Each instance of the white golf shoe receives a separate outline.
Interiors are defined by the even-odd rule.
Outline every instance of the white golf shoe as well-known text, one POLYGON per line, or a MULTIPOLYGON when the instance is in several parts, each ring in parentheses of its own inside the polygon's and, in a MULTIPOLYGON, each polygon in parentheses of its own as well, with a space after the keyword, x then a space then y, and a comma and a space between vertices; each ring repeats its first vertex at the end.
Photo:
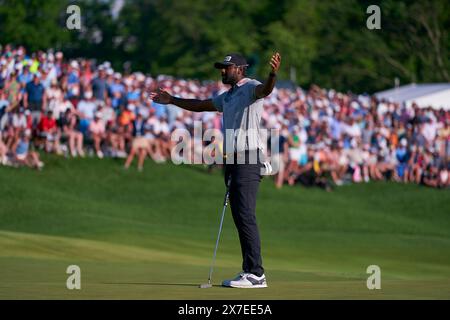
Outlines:
POLYGON ((264 274, 263 275, 259 277, 251 273, 247 273, 241 272, 237 277, 231 280, 227 280, 223 281, 222 286, 228 287, 239 288, 266 288, 267 286, 266 278, 264 274))

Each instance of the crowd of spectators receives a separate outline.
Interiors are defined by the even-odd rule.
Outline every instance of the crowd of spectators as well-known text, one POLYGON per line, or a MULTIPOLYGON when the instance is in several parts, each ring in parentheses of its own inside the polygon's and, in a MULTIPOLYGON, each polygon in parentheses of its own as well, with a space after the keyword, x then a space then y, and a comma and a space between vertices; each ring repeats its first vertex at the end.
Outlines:
MULTIPOLYGON (((228 89, 219 81, 200 82, 162 75, 154 77, 139 72, 125 73, 115 72, 108 61, 100 63, 86 59, 66 59, 63 53, 53 51, 28 53, 25 48, 6 45, 0 51, 0 161, 2 165, 19 166, 23 165, 42 169, 41 152, 55 153, 67 157, 83 157, 88 156, 124 158, 124 167, 128 169, 137 155, 138 170, 142 170, 147 157, 158 163, 169 161, 174 143, 170 134, 176 129, 185 129, 192 133, 195 121, 201 121, 204 129, 222 129, 222 118, 219 112, 192 113, 171 105, 161 105, 149 100, 149 94, 161 86, 174 95, 186 98, 207 99, 228 89)), ((326 90, 313 85, 309 90, 278 88, 266 99, 262 119, 264 127, 279 129, 279 150, 271 150, 280 153, 276 166, 280 169, 274 178, 276 186, 300 184, 307 186, 318 186, 328 190, 345 183, 360 183, 378 180, 393 180, 399 182, 420 184, 440 188, 448 188, 450 184, 450 110, 427 108, 421 108, 416 105, 402 105, 387 101, 377 101, 374 97, 326 90)))

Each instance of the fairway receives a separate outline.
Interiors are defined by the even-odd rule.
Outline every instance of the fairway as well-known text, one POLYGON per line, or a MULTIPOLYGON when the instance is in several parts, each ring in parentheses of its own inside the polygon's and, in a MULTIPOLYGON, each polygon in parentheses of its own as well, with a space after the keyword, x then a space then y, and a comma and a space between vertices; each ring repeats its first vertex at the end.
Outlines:
POLYGON ((213 277, 214 288, 199 290, 198 285, 206 282, 218 229, 224 192, 223 179, 219 171, 209 175, 202 166, 179 166, 146 162, 144 172, 137 172, 135 165, 127 171, 122 168, 123 162, 111 159, 67 159, 44 155, 45 167, 43 171, 0 167, 0 299, 421 299, 450 299, 450 192, 411 185, 380 182, 339 187, 329 194, 319 189, 292 187, 276 190, 271 180, 263 179, 258 197, 257 216, 261 232, 263 257, 269 288, 260 290, 242 290, 219 287, 222 280, 233 276, 241 270, 240 243, 228 208, 213 277), (66 269, 70 264, 81 267, 81 290, 68 290, 66 269), (368 290, 366 268, 377 264, 381 269, 381 290, 368 290))

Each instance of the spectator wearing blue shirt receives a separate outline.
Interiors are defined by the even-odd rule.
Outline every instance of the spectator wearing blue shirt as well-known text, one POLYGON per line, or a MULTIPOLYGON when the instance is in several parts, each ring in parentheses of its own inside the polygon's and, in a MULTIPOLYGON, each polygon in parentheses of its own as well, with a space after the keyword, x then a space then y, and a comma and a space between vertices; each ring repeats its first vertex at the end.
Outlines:
POLYGON ((98 76, 92 80, 91 84, 92 86, 93 94, 95 99, 101 101, 105 101, 107 97, 107 93, 108 85, 107 83, 105 71, 103 66, 98 67, 98 76))
POLYGON ((29 65, 24 65, 24 68, 22 73, 18 76, 18 80, 22 85, 26 85, 27 84, 33 80, 33 75, 29 70, 29 65))
POLYGON ((338 117, 333 117, 330 124, 331 134, 331 136, 333 140, 338 140, 338 142, 341 138, 343 129, 342 120, 342 116, 340 113, 336 116, 338 117))
POLYGON ((121 78, 122 78, 120 73, 116 73, 115 75, 114 73, 114 82, 109 85, 109 94, 111 98, 111 102, 112 106, 115 110, 119 110, 120 104, 124 104, 123 97, 124 99, 125 88, 123 84, 121 82, 121 78))
POLYGON ((77 84, 80 82, 78 73, 79 67, 78 63, 76 61, 72 61, 68 70, 68 74, 67 83, 70 85, 77 84))
POLYGON ((84 94, 84 99, 79 102, 77 106, 78 113, 80 117, 79 130, 86 136, 88 129, 91 122, 94 118, 95 112, 97 110, 97 106, 91 90, 87 90, 84 94))
POLYGON ((128 103, 135 103, 139 100, 140 96, 140 91, 135 85, 134 87, 133 85, 132 90, 128 91, 127 95, 127 99, 128 103))
POLYGON ((153 101, 152 104, 151 104, 155 111, 155 114, 157 118, 161 118, 165 116, 166 116, 166 105, 164 105, 157 103, 153 101))
POLYGON ((28 83, 25 88, 24 102, 24 106, 30 110, 31 112, 33 127, 39 122, 42 110, 46 104, 46 97, 45 90, 44 86, 40 83, 40 74, 34 74, 33 81, 28 83))
POLYGON ((408 181, 408 163, 410 156, 410 154, 407 148, 407 141, 404 137, 400 140, 400 144, 401 145, 396 148, 395 154, 397 161, 396 172, 398 179, 403 181, 406 182, 408 181))
POLYGON ((80 93, 80 88, 79 67, 78 62, 74 60, 70 64, 68 69, 67 82, 67 87, 68 89, 67 94, 67 98, 72 100, 70 101, 75 105, 76 103, 74 99, 79 97, 80 93))

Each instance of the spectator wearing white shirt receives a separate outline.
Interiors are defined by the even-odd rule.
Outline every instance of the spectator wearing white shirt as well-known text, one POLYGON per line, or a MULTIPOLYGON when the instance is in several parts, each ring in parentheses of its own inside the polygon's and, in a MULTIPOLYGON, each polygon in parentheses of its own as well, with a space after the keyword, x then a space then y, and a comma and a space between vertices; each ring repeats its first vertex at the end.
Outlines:
POLYGON ((83 134, 86 135, 91 121, 94 119, 94 115, 97 108, 97 106, 94 99, 92 91, 86 91, 84 95, 84 99, 78 102, 77 109, 80 119, 80 129, 83 134))

